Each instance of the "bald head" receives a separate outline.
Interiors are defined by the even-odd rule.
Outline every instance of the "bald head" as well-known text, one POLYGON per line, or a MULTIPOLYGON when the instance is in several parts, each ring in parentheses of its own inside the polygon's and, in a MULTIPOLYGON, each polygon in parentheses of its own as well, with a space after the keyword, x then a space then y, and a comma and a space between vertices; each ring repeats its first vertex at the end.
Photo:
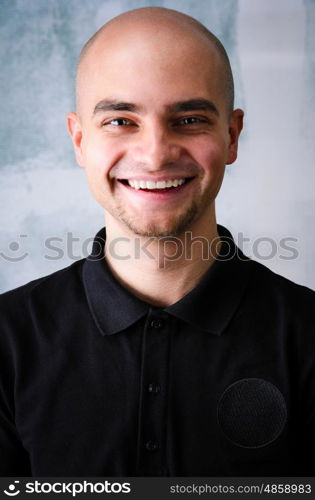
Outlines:
MULTIPOLYGON (((215 56, 217 60, 218 84, 223 95, 229 113, 233 112, 234 100, 234 83, 229 59, 225 50, 218 38, 203 25, 193 18, 185 14, 171 9, 156 7, 146 7, 126 12, 114 18, 100 28, 85 44, 80 55, 77 68, 76 91, 77 110, 80 112, 84 98, 84 91, 86 87, 87 75, 91 67, 90 61, 107 51, 113 51, 123 41, 128 49, 128 43, 136 36, 141 36, 144 44, 156 40, 163 51, 166 45, 171 54, 175 47, 185 47, 185 43, 194 44, 197 52, 200 46, 199 61, 202 66, 210 64, 215 56), (161 41, 169 40, 162 48, 161 41)), ((185 50, 182 55, 185 60, 185 50)))

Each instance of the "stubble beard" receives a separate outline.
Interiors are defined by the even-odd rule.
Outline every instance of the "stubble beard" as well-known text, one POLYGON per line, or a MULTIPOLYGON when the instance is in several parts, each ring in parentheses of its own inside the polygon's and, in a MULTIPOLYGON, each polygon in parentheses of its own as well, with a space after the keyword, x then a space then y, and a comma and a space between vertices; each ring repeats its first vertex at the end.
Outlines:
POLYGON ((146 237, 162 238, 169 237, 178 237, 191 229, 193 223, 199 219, 207 210, 214 200, 213 193, 208 191, 202 195, 196 194, 190 205, 186 209, 186 210, 178 214, 165 223, 154 219, 148 223, 144 223, 140 216, 131 216, 123 205, 119 204, 116 211, 116 217, 127 226, 130 231, 139 236, 146 237))
POLYGON ((197 205, 194 201, 186 211, 186 212, 175 218, 166 227, 162 228, 163 224, 153 221, 147 224, 145 228, 141 226, 141 222, 131 218, 124 211, 120 213, 119 219, 135 234, 139 236, 146 237, 162 238, 179 236, 189 229, 191 225, 196 219, 198 215, 198 209, 197 205))
POLYGON ((191 229, 192 224, 202 216, 213 202, 215 197, 211 189, 201 195, 201 190, 196 194, 189 207, 183 212, 178 214, 168 222, 159 222, 158 220, 154 220, 154 215, 151 222, 144 223, 140 215, 132 216, 121 201, 113 211, 111 211, 112 215, 123 223, 130 231, 136 235, 144 237, 162 238, 169 237, 178 237, 191 229))

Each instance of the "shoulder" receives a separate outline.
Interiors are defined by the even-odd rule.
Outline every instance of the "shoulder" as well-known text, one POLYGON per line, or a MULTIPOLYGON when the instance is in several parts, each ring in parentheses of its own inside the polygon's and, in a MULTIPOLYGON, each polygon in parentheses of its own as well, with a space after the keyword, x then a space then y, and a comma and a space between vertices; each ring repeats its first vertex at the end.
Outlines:
POLYGON ((259 303, 266 308, 266 314, 275 313, 282 314, 289 318, 306 321, 312 317, 315 319, 315 291, 305 286, 296 283, 274 272, 265 266, 255 261, 250 260, 250 276, 248 286, 248 295, 252 302, 259 303))
POLYGON ((86 319, 87 301, 82 280, 82 268, 86 259, 82 259, 63 269, 30 282, 17 288, 4 293, 0 297, 0 366, 7 365, 7 370, 13 373, 16 367, 26 367, 32 365, 40 366, 45 356, 63 351, 68 344, 72 342, 75 334, 82 329, 86 319))
POLYGON ((311 299, 315 300, 315 291, 305 286, 298 284, 283 276, 276 273, 262 264, 254 260, 250 260, 251 264, 252 278, 252 285, 255 286, 263 285, 267 286, 270 291, 288 296, 297 297, 302 296, 311 299))
POLYGON ((56 271, 49 275, 36 279, 16 288, 0 294, 0 315, 3 326, 5 318, 18 322, 25 320, 25 316, 29 313, 31 307, 35 307, 37 303, 41 305, 44 303, 56 304, 56 301, 68 293, 72 294, 75 289, 77 284, 81 281, 82 266, 86 258, 75 262, 66 268, 56 271))

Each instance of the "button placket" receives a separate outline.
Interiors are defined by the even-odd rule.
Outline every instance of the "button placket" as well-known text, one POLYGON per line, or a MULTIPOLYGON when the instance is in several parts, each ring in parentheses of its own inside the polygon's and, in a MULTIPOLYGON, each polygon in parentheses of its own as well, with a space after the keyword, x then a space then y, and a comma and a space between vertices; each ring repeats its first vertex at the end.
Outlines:
POLYGON ((149 440, 151 441, 147 441, 146 446, 147 451, 152 452, 156 452, 158 450, 159 446, 157 442, 153 440, 149 440))
POLYGON ((153 319, 150 324, 151 328, 155 329, 159 329, 163 328, 164 324, 164 321, 162 319, 156 318, 158 319, 153 319))
POLYGON ((150 383, 148 386, 148 392, 155 395, 156 394, 157 394, 161 391, 161 387, 160 384, 156 383, 150 383))
POLYGON ((146 324, 145 333, 145 346, 143 356, 142 389, 141 424, 139 444, 140 446, 139 452, 138 469, 137 474, 142 476, 155 475, 161 475, 163 468, 162 460, 163 456, 163 444, 165 437, 164 432, 166 425, 166 399, 168 380, 168 362, 170 343, 170 319, 165 312, 163 316, 151 314, 146 324))

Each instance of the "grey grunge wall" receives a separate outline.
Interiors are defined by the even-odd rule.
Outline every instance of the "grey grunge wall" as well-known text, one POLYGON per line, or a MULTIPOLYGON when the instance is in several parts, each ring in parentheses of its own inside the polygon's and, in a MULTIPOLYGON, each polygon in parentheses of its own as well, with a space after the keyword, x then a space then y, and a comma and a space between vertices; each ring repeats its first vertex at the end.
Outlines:
POLYGON ((315 0, 175 0, 156 1, 126 0, 0 0, 0 157, 1 189, 0 290, 5 291, 61 268, 88 253, 93 235, 104 223, 102 210, 90 196, 83 170, 76 165, 66 127, 65 117, 67 112, 74 109, 74 77, 76 60, 82 45, 108 19, 126 10, 149 5, 164 6, 184 11, 200 20, 224 42, 231 59, 236 83, 236 106, 245 109, 245 127, 241 140, 238 161, 227 168, 224 183, 217 202, 217 221, 227 226, 245 252, 277 272, 301 284, 315 288, 315 262, 313 258, 315 243, 315 171, 314 167, 315 145, 315 0))

